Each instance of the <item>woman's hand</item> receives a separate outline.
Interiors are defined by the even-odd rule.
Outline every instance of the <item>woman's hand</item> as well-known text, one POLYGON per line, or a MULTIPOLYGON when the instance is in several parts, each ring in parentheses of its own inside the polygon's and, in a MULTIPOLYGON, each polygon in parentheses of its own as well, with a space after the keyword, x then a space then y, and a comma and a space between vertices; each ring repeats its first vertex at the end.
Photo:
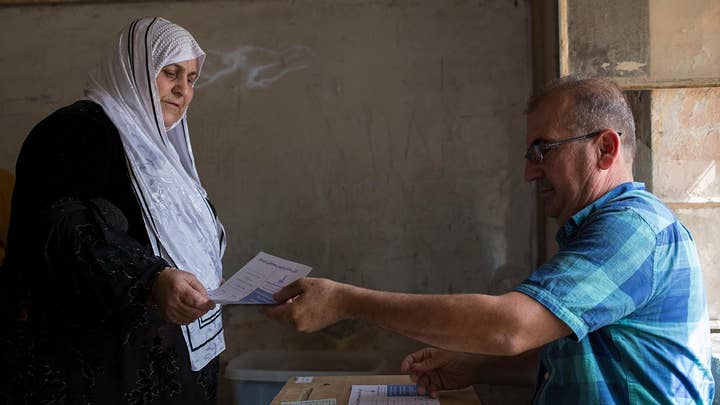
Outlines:
POLYGON ((185 325, 194 321, 214 307, 215 303, 209 299, 206 291, 202 284, 192 273, 169 267, 162 270, 156 277, 151 290, 152 300, 159 308, 164 318, 170 322, 185 325))

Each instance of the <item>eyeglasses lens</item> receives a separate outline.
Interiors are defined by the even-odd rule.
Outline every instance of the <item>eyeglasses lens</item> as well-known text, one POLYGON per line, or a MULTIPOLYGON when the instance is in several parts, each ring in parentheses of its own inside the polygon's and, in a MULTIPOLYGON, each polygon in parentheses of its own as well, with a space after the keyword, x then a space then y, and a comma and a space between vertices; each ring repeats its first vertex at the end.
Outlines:
POLYGON ((543 145, 539 143, 534 144, 530 145, 526 152, 525 157, 528 160, 537 163, 543 161, 543 145))

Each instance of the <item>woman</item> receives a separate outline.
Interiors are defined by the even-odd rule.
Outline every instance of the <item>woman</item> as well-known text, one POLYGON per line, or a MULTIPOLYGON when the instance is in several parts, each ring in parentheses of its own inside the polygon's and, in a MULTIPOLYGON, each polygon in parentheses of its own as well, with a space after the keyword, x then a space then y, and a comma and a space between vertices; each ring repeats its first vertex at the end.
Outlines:
POLYGON ((224 348, 220 308, 208 299, 205 288, 217 288, 221 275, 221 257, 225 247, 224 232, 199 181, 189 141, 186 114, 205 54, 188 31, 159 17, 138 19, 124 29, 99 68, 91 76, 85 99, 57 111, 39 123, 28 136, 18 158, 6 263, 3 274, 10 302, 2 307, 16 327, 1 340, 4 364, 10 372, 0 397, 13 403, 188 404, 215 403, 218 364, 217 356, 224 348))

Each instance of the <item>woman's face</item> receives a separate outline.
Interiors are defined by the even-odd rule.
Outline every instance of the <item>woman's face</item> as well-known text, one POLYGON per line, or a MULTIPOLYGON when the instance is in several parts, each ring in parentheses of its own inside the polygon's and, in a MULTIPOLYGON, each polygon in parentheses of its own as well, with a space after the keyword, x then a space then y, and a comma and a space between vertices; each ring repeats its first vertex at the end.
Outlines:
POLYGON ((157 86, 159 94, 163 117, 164 125, 166 129, 170 127, 182 117, 191 101, 193 96, 193 86, 197 76, 197 62, 195 58, 190 60, 174 63, 163 67, 157 77, 157 86))

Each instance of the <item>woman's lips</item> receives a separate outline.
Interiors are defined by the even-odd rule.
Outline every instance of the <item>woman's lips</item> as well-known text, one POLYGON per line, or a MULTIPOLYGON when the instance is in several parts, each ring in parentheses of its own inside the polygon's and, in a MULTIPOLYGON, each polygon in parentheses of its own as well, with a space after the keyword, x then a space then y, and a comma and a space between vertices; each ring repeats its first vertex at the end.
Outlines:
POLYGON ((180 105, 176 103, 168 101, 164 101, 162 102, 178 110, 180 109, 180 105))

